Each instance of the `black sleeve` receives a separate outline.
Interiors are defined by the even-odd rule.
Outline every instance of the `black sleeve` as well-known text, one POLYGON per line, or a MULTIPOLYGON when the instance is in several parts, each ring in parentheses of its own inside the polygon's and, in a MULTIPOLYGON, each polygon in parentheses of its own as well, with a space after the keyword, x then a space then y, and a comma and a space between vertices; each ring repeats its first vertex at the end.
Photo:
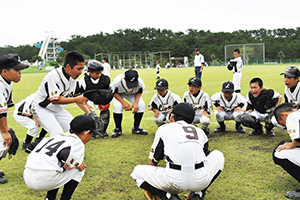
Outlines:
POLYGON ((115 94, 118 93, 118 88, 114 88, 116 89, 112 92, 115 94))
POLYGON ((203 150, 206 156, 209 154, 209 150, 208 149, 209 145, 208 144, 208 140, 204 145, 204 146, 203 150))
POLYGON ((143 88, 141 88, 136 92, 139 93, 143 93, 143 88))
POLYGON ((178 103, 176 100, 173 104, 173 106, 177 105, 178 103))
POLYGON ((214 103, 215 107, 220 106, 219 101, 217 101, 214 103))
POLYGON ((74 96, 78 96, 82 94, 83 93, 83 89, 84 88, 80 87, 78 80, 77 82, 75 91, 74 96))
POLYGON ((206 100, 205 103, 204 108, 206 112, 207 110, 207 112, 210 116, 210 111, 208 111, 208 102, 206 100))
POLYGON ((186 98, 182 99, 185 101, 183 102, 187 102, 186 98))
POLYGON ((157 165, 159 161, 163 159, 164 157, 164 144, 162 139, 160 137, 160 139, 157 146, 156 147, 154 151, 154 153, 152 161, 155 165, 157 165))
POLYGON ((151 103, 152 111, 154 109, 158 109, 158 107, 156 103, 154 102, 151 103))
POLYGON ((252 104, 248 103, 247 104, 246 111, 251 110, 249 109, 254 110, 254 108, 252 104))
POLYGON ((0 119, 3 117, 7 117, 7 113, 1 113, 0 115, 0 119))
POLYGON ((285 93, 284 95, 285 103, 288 103, 288 99, 285 93))
POLYGON ((300 143, 300 138, 296 138, 298 139, 295 139, 296 141, 300 143))
POLYGON ((244 105, 244 103, 241 103, 236 106, 242 108, 244 105))
POLYGON ((61 150, 57 155, 57 159, 61 162, 62 166, 64 165, 63 161, 65 162, 67 160, 70 153, 71 147, 69 146, 70 147, 66 147, 61 150))

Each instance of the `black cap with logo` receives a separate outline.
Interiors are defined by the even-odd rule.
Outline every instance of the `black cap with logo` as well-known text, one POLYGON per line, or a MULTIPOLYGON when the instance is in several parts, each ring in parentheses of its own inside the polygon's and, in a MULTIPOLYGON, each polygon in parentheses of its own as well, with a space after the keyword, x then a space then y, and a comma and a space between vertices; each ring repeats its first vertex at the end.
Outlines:
POLYGON ((194 87, 198 87, 202 86, 202 83, 200 79, 196 77, 192 77, 194 78, 190 78, 188 82, 188 85, 193 85, 194 87))
POLYGON ((184 102, 180 103, 174 106, 172 112, 175 115, 177 115, 182 117, 187 120, 185 121, 188 123, 192 123, 194 119, 195 115, 195 112, 193 108, 190 104, 186 103, 182 103, 184 102))
POLYGON ((0 57, 0 69, 5 69, 12 68, 16 70, 22 70, 29 67, 30 66, 22 63, 21 64, 20 57, 16 54, 6 54, 0 57))
POLYGON ((168 83, 166 79, 160 79, 158 80, 157 80, 156 85, 157 86, 153 89, 164 90, 168 89, 168 83))
POLYGON ((132 88, 138 86, 138 78, 139 76, 137 71, 132 69, 128 70, 125 73, 125 77, 126 83, 128 88, 132 88))
POLYGON ((76 116, 70 123, 70 130, 71 130, 76 133, 80 133, 87 130, 91 130, 94 133, 99 135, 99 132, 97 131, 94 119, 88 115, 78 115, 80 116, 76 116))
POLYGON ((227 93, 225 92, 233 93, 234 91, 234 84, 232 82, 228 81, 226 82, 224 82, 222 88, 222 92, 227 93))
POLYGON ((283 74, 287 76, 292 78, 293 77, 298 77, 300 76, 300 72, 298 68, 294 66, 289 66, 291 67, 286 68, 285 72, 284 72, 279 75, 283 75, 283 74))

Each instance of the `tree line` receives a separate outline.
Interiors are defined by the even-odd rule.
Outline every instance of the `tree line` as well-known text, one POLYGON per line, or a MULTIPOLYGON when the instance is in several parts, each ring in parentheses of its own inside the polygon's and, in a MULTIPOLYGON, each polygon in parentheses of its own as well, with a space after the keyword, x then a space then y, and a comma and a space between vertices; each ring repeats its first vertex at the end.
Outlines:
MULTIPOLYGON (((264 29, 252 30, 241 30, 230 32, 213 32, 201 30, 189 29, 184 32, 180 31, 176 32, 166 29, 159 29, 146 27, 138 30, 128 29, 114 31, 112 34, 100 32, 100 33, 84 37, 79 35, 72 35, 69 40, 61 42, 61 46, 65 51, 61 53, 58 61, 61 61, 66 52, 72 50, 76 50, 82 53, 88 58, 93 58, 95 53, 108 53, 115 52, 138 51, 148 51, 152 52, 161 51, 171 51, 172 57, 179 57, 188 56, 192 58, 194 54, 194 50, 197 46, 204 56, 206 61, 217 60, 224 60, 224 46, 230 44, 259 43, 265 43, 265 53, 266 59, 280 59, 284 56, 285 59, 296 59, 300 58, 300 27, 293 29, 282 28, 271 30, 264 29)), ((16 47, 10 46, 0 47, 0 55, 7 53, 18 53, 23 60, 35 61, 33 57, 37 55, 40 50, 31 45, 23 45, 16 47)))

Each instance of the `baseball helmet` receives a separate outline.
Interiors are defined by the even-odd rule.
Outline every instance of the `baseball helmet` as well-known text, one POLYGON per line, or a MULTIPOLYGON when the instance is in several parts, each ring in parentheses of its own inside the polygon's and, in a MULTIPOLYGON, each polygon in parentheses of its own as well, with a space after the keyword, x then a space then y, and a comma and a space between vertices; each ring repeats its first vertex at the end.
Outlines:
POLYGON ((88 63, 88 71, 92 72, 99 71, 103 71, 104 68, 103 67, 102 63, 96 60, 90 60, 88 63))

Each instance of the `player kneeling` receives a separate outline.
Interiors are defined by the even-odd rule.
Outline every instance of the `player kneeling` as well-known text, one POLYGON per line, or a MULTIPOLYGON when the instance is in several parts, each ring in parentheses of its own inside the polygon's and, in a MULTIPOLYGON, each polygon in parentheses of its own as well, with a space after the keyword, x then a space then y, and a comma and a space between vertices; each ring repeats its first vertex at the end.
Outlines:
POLYGON ((149 104, 148 108, 154 112, 154 114, 153 121, 157 124, 155 125, 160 126, 165 123, 165 121, 169 122, 169 119, 168 114, 173 107, 174 106, 178 104, 181 100, 179 96, 175 94, 168 90, 168 84, 167 80, 163 79, 159 79, 156 83, 156 87, 155 88, 153 88, 157 90, 157 94, 155 94, 152 98, 150 103, 149 104))
POLYGON ((149 165, 139 165, 135 167, 131 175, 137 186, 145 190, 145 197, 149 200, 154 199, 156 195, 163 200, 170 199, 176 200, 179 199, 178 193, 185 191, 193 191, 188 194, 188 198, 197 199, 203 198, 207 189, 220 173, 224 166, 224 156, 220 151, 216 150, 209 153, 208 146, 208 140, 203 130, 193 125, 192 124, 195 114, 195 112, 191 106, 187 103, 180 103, 173 107, 170 119, 170 123, 158 128, 151 149, 149 156, 149 165), (158 162, 166 157, 166 168, 157 167, 158 162))
POLYGON ((219 92, 213 95, 212 95, 211 99, 213 103, 216 107, 216 109, 214 113, 215 114, 215 118, 219 124, 219 125, 214 131, 214 133, 223 132, 226 130, 226 126, 224 122, 226 120, 233 120, 237 121, 235 127, 237 131, 241 133, 246 133, 245 129, 241 126, 241 118, 244 113, 243 109, 242 108, 246 102, 245 98, 239 93, 235 93, 234 90, 234 85, 232 82, 228 81, 223 83, 222 92, 219 92))
POLYGON ((97 132, 94 119, 87 115, 79 115, 72 120, 70 124, 70 133, 62 133, 49 138, 44 138, 27 157, 24 173, 24 180, 28 187, 35 190, 48 191, 46 198, 48 200, 55 200, 57 192, 61 186, 65 186, 60 199, 71 199, 72 194, 83 177, 86 166, 83 161, 85 148, 84 144, 88 142, 91 138, 93 133, 97 132), (69 134, 74 133, 76 134, 69 134))

